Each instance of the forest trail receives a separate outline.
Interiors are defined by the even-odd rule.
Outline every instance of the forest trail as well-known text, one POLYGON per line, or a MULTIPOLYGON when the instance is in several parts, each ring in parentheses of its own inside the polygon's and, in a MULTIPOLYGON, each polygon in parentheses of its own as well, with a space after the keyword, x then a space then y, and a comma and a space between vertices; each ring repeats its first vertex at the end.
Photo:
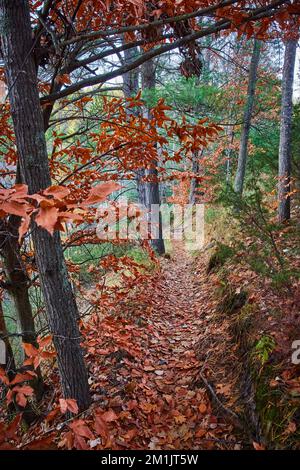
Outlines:
MULTIPOLYGON (((125 336, 120 335, 120 324, 116 326, 105 320, 101 326, 101 348, 102 360, 92 374, 103 378, 100 389, 106 391, 106 405, 103 411, 114 410, 115 424, 110 430, 114 435, 108 443, 119 448, 164 449, 238 449, 242 446, 232 424, 225 416, 214 409, 203 383, 199 382, 199 373, 204 364, 198 358, 200 344, 200 357, 207 353, 207 342, 209 333, 205 308, 199 300, 203 287, 194 271, 195 259, 179 245, 174 247, 170 260, 162 260, 162 272, 147 294, 144 313, 134 322, 128 320, 123 323, 125 336), (108 353, 107 346, 114 352, 108 353)), ((99 403, 104 401, 100 390, 99 403)), ((99 390, 99 383, 94 385, 99 390)))

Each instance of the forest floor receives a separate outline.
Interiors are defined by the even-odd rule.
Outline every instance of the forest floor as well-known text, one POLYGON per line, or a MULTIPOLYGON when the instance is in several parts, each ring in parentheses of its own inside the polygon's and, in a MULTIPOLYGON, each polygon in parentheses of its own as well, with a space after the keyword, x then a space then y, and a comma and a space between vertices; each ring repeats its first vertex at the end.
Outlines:
MULTIPOLYGON (((57 369, 51 366, 47 374, 48 391, 39 407, 40 418, 22 436, 18 449, 67 449, 100 450, 107 449, 124 450, 129 449, 158 450, 203 449, 214 450, 265 449, 266 445, 258 422, 253 381, 248 369, 253 357, 253 345, 267 334, 273 335, 277 342, 276 348, 268 353, 267 368, 260 362, 258 372, 252 368, 257 377, 256 385, 264 392, 263 412, 276 411, 284 414, 279 423, 271 421, 270 429, 276 431, 286 446, 287 438, 294 445, 298 419, 294 415, 298 402, 287 400, 288 394, 297 392, 299 371, 290 362, 288 345, 291 337, 281 334, 279 327, 284 319, 294 326, 299 304, 294 294, 290 299, 280 291, 276 293, 269 283, 243 265, 227 264, 225 285, 223 269, 207 272, 212 253, 208 247, 196 255, 187 251, 179 244, 173 244, 170 256, 162 257, 154 270, 148 270, 138 283, 129 277, 124 278, 127 288, 119 298, 120 286, 114 286, 101 294, 101 303, 89 317, 84 317, 81 325, 92 394, 92 404, 86 412, 69 416, 62 410, 57 369), (225 311, 221 309, 228 294, 238 298, 247 289, 247 302, 244 309, 240 304, 235 310, 225 311), (274 309, 276 305, 282 312, 281 317, 274 309)), ((102 286, 87 287, 87 294, 93 296, 102 286)))
POLYGON ((144 285, 144 291, 138 298, 138 313, 130 300, 119 304, 120 311, 101 320, 94 318, 87 331, 85 344, 88 350, 87 358, 92 379, 93 404, 89 412, 71 424, 68 431, 60 435, 59 447, 86 449, 90 448, 139 449, 242 449, 247 438, 240 431, 238 423, 231 408, 236 412, 237 408, 232 379, 233 363, 236 359, 226 349, 226 330, 211 319, 210 312, 211 308, 209 286, 204 284, 206 275, 206 263, 200 260, 200 264, 179 245, 174 247, 170 259, 163 259, 160 272, 144 285), (206 362, 210 351, 216 362, 213 368, 206 362), (228 367, 224 366, 225 356, 228 367))

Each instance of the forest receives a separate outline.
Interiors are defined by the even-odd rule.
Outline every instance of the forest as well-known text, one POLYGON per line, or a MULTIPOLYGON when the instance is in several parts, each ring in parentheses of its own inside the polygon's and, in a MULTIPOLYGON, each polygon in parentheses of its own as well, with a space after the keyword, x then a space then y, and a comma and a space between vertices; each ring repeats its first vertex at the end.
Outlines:
POLYGON ((8 451, 95 451, 88 454, 105 456, 96 463, 138 466, 134 451, 147 452, 148 463, 173 466, 177 464, 196 465, 199 451, 259 451, 300 450, 300 0, 0 0, 0 451, 8 451))

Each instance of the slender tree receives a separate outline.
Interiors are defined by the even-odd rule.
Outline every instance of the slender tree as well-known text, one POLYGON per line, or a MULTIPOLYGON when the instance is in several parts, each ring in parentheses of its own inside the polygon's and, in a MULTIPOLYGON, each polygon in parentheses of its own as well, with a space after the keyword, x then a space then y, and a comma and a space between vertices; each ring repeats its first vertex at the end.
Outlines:
POLYGON ((248 144, 251 125, 251 121, 255 98, 255 92, 257 80, 257 74, 259 62, 261 46, 261 42, 254 38, 254 45, 250 64, 249 73, 247 94, 247 98, 244 112, 242 132, 239 151, 238 164, 234 185, 235 192, 242 194, 243 190, 246 170, 248 150, 248 144))
MULTIPOLYGON (((29 4, 27 0, 0 0, 0 21, 1 43, 10 102, 22 181, 28 185, 31 194, 44 189, 51 185, 51 181, 44 129, 44 124, 40 105, 36 73, 36 66, 33 54, 34 47, 31 28, 29 4)), ((64 396, 76 399, 81 410, 90 405, 90 397, 87 374, 80 345, 81 338, 76 320, 78 316, 78 311, 68 276, 59 235, 56 231, 52 236, 46 231, 33 224, 32 235, 35 251, 36 260, 49 323, 57 353, 60 376, 64 396)))
POLYGON ((280 127, 279 160, 279 171, 278 194, 278 218, 281 223, 290 219, 290 193, 291 163, 291 129, 293 106, 292 98, 293 96, 293 87, 295 60, 297 45, 297 40, 291 39, 286 42, 283 68, 282 87, 281 116, 280 127))
MULTIPOLYGON (((123 75, 123 92, 125 97, 129 98, 137 95, 139 90, 139 86, 140 68, 130 70, 123 75)), ((143 181, 145 174, 145 168, 138 168, 136 171, 136 181, 138 196, 138 200, 140 204, 145 205, 145 186, 143 181)), ((134 48, 124 50, 124 64, 128 65, 134 61, 138 56, 139 52, 138 47, 132 47, 134 48)), ((128 114, 133 114, 138 115, 139 111, 137 107, 131 109, 127 108, 128 114)))
MULTIPOLYGON (((157 237, 151 241, 151 244, 160 256, 165 253, 165 249, 162 230, 162 217, 160 209, 160 194, 159 189, 157 161, 153 161, 151 167, 151 168, 146 169, 145 173, 148 180, 145 184, 145 197, 146 205, 149 210, 151 209, 152 216, 157 220, 158 226, 157 237)), ((153 60, 150 60, 142 65, 142 86, 143 90, 155 88, 155 64, 153 60)), ((145 114, 148 118, 151 118, 151 113, 149 109, 146 109, 145 114)))

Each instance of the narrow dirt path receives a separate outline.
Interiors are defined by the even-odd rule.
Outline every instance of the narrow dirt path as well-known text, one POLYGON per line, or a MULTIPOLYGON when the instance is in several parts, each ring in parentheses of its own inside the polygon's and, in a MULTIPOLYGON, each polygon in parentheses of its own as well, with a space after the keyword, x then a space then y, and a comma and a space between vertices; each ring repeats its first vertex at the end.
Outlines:
MULTIPOLYGON (((102 322, 98 331, 99 339, 96 345, 94 333, 91 342, 93 370, 92 374, 97 378, 92 386, 95 391, 94 399, 105 404, 104 411, 113 410, 117 417, 110 431, 113 435, 110 439, 110 444, 117 448, 154 449, 229 449, 240 448, 241 444, 235 433, 233 424, 220 411, 216 412, 212 405, 205 386, 199 380, 199 372, 203 364, 196 355, 199 345, 207 332, 207 317, 204 305, 198 301, 203 287, 193 272, 194 259, 180 246, 176 246, 170 260, 164 260, 161 274, 154 284, 149 284, 143 299, 145 310, 136 317, 116 321, 109 318, 102 322)), ((206 344, 199 356, 206 354, 206 344)), ((121 311, 124 319, 124 309, 124 305, 121 311)))

